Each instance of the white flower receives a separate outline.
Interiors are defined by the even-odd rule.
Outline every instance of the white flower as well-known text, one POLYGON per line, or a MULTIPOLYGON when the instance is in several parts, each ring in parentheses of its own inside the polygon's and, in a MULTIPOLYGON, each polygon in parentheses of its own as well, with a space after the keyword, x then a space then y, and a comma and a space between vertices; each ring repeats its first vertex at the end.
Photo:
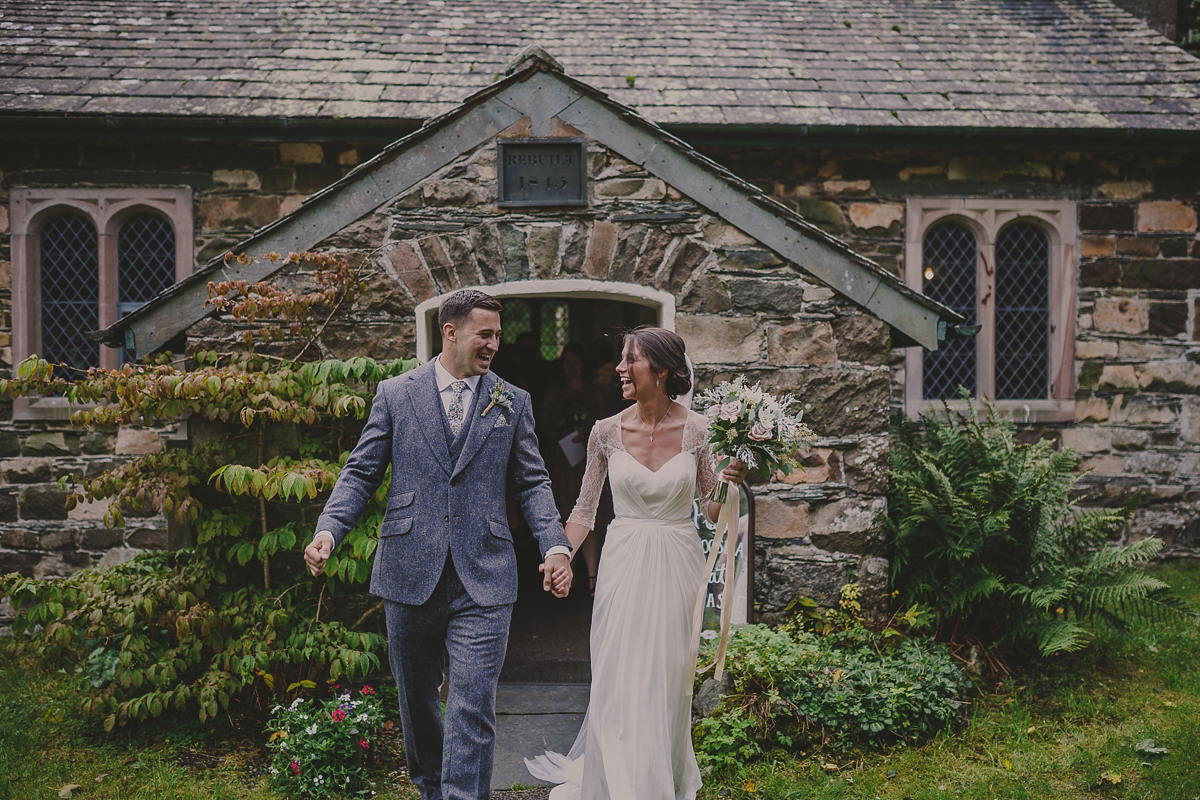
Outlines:
POLYGON ((368 720, 368 715, 365 711, 354 718, 354 722, 364 722, 368 720))
POLYGON ((279 770, 273 766, 271 766, 269 770, 271 775, 274 776, 279 774, 279 770))
POLYGON ((735 400, 722 405, 719 414, 720 419, 736 422, 742 414, 742 403, 735 400))
POLYGON ((317 724, 315 723, 309 727, 305 729, 305 733, 309 735, 315 735, 317 728, 317 724))
POLYGON ((721 409, 721 404, 717 403, 714 403, 707 408, 705 412, 706 417, 711 421, 715 421, 717 419, 721 409))
POLYGON ((301 698, 297 697, 289 706, 289 710, 295 711, 302 702, 301 698))

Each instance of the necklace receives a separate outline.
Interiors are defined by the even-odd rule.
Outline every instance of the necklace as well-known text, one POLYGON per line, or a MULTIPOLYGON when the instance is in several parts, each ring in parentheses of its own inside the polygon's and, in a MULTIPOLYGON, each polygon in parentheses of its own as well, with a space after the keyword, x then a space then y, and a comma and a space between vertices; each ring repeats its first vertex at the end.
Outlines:
MULTIPOLYGON (((664 414, 654 426, 650 430, 649 439, 650 443, 654 441, 654 434, 658 427, 672 411, 673 403, 671 403, 664 414)), ((644 427, 650 427, 642 417, 640 412, 635 412, 642 423, 644 427)))

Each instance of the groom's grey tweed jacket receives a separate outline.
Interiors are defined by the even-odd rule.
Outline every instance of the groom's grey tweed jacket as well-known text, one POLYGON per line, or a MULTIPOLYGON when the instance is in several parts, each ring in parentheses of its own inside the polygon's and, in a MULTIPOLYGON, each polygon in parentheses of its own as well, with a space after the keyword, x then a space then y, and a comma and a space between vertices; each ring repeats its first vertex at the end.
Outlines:
POLYGON ((431 597, 450 552, 461 582, 476 605, 489 606, 516 602, 517 565, 506 514, 506 493, 512 493, 538 540, 542 557, 552 545, 570 546, 560 523, 547 472, 537 447, 529 394, 509 385, 513 398, 511 410, 497 405, 481 418, 498 378, 489 372, 478 382, 457 458, 452 458, 432 362, 379 384, 365 429, 341 472, 315 528, 332 532, 336 547, 350 531, 391 464, 392 476, 387 509, 380 530, 369 591, 380 597, 409 605, 420 605, 431 597))

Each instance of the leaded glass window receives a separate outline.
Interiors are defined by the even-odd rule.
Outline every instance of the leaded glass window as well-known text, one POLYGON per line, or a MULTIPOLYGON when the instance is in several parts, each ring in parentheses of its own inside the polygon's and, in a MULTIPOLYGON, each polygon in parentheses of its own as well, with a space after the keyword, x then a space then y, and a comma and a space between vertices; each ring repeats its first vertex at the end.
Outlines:
POLYGON ((520 335, 532 329, 531 309, 529 303, 522 299, 504 299, 503 304, 502 320, 503 338, 503 343, 507 345, 515 344, 520 335))
POLYGON ((41 307, 41 356, 49 362, 66 364, 81 369, 99 365, 99 345, 89 341, 85 333, 98 329, 99 274, 98 267, 98 238, 96 228, 90 220, 73 213, 64 213, 49 218, 41 229, 39 244, 39 260, 41 307))
POLYGON ((1049 304, 1049 242, 1046 233, 1034 224, 1017 222, 1002 229, 996 240, 995 376, 997 399, 1042 399, 1048 397, 1049 304))
POLYGON ((549 301, 542 304, 540 310, 541 321, 540 328, 540 341, 542 357, 549 361, 558 359, 564 346, 569 342, 569 309, 566 301, 549 301))
MULTIPOLYGON (((969 324, 974 324, 977 316, 977 276, 978 248, 976 236, 968 226, 958 222, 949 221, 937 224, 928 230, 923 240, 924 293, 961 314, 969 324)), ((923 390, 925 399, 956 399, 961 385, 973 395, 977 392, 977 351, 974 339, 954 339, 943 343, 937 351, 924 353, 923 366, 923 390)))
POLYGON ((175 283, 176 265, 175 233, 169 222, 154 213, 139 213, 128 220, 121 226, 118 237, 118 315, 122 316, 148 301, 175 283))

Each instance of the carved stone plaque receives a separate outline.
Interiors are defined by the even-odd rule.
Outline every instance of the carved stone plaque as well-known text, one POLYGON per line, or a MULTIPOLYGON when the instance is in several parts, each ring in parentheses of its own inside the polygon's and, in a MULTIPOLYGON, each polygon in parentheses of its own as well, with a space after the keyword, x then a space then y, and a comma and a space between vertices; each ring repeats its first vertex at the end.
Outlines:
POLYGON ((499 206, 511 208, 528 207, 587 206, 587 162, 586 139, 499 139, 498 144, 498 158, 499 206))

